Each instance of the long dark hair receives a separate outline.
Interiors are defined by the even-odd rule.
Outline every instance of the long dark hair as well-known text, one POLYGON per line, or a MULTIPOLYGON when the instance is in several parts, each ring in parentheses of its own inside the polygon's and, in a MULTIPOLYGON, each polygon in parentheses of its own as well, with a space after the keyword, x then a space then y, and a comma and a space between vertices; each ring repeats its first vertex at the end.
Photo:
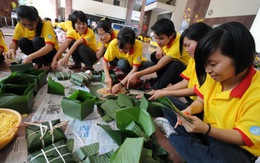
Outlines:
POLYGON ((121 49, 123 49, 124 46, 129 43, 132 45, 134 45, 136 36, 134 30, 132 30, 132 29, 128 27, 123 27, 125 28, 122 28, 119 32, 117 36, 118 43, 118 47, 121 49))
POLYGON ((21 18, 26 19, 27 19, 31 22, 37 22, 36 31, 36 36, 41 36, 42 28, 43 25, 42 20, 39 16, 37 9, 33 6, 29 6, 21 5, 17 8, 17 12, 18 20, 19 22, 21 18))
POLYGON ((232 59, 235 65, 236 69, 236 75, 253 65, 255 59, 256 53, 256 48, 254 39, 252 35, 246 27, 242 24, 238 22, 228 22, 211 30, 201 39, 197 45, 194 56, 196 65, 196 71, 198 80, 200 85, 201 85, 205 82, 206 78, 205 66, 206 66, 209 57, 217 50, 218 50, 224 55, 232 59))

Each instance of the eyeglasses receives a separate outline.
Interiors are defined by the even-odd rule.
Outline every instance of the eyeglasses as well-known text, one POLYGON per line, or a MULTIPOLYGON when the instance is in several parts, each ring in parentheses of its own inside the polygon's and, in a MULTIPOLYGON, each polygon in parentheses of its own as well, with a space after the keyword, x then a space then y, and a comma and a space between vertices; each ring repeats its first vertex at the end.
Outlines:
POLYGON ((103 38, 107 36, 108 34, 109 33, 104 33, 102 34, 98 34, 98 37, 103 38))

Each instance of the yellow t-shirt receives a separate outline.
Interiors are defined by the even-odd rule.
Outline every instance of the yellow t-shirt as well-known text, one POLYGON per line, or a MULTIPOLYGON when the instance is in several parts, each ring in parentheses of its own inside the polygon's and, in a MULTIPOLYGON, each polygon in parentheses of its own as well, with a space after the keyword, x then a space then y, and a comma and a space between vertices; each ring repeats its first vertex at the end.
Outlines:
POLYGON ((7 52, 8 50, 8 49, 5 42, 2 32, 0 30, 0 48, 4 49, 3 50, 3 52, 7 52))
POLYGON ((68 20, 69 21, 65 21, 65 31, 67 31, 67 32, 71 30, 73 30, 72 22, 68 20))
MULTIPOLYGON (((180 35, 178 32, 177 35, 175 39, 174 39, 167 45, 162 48, 165 54, 169 56, 174 60, 178 60, 185 64, 186 65, 187 65, 190 58, 190 55, 186 52, 188 51, 184 50, 183 51, 181 56, 179 48, 180 42, 179 44, 180 39, 180 35)), ((185 47, 184 48, 185 50, 185 47)))
MULTIPOLYGON (((196 76, 195 66, 195 62, 194 58, 191 57, 188 64, 187 68, 180 74, 182 78, 183 78, 189 81, 188 86, 188 88, 194 88, 194 86, 198 84, 197 75, 196 76)), ((194 100, 198 97, 196 96, 190 96, 191 99, 194 100)))
POLYGON ((89 46, 92 50, 96 52, 97 51, 96 42, 95 34, 94 33, 91 29, 87 28, 87 29, 83 35, 81 35, 75 30, 69 30, 66 35, 66 38, 68 38, 72 39, 76 41, 76 40, 83 39, 85 45, 89 46))
MULTIPOLYGON (((107 48, 109 44, 114 38, 116 38, 116 37, 118 33, 118 31, 113 31, 111 35, 111 41, 109 42, 107 43, 105 43, 105 47, 107 50, 107 48)), ((100 41, 98 41, 97 49, 98 49, 102 46, 102 42, 100 41)))
POLYGON ((142 61, 144 61, 147 59, 143 57, 142 52, 142 44, 139 40, 135 40, 135 42, 133 46, 129 52, 127 53, 120 52, 118 47, 117 46, 117 39, 113 39, 110 43, 103 57, 106 62, 108 62, 112 61, 116 58, 120 59, 124 59, 128 60, 129 64, 132 66, 140 66, 142 61))
POLYGON ((203 121, 210 124, 215 127, 223 129, 235 129, 240 133, 242 138, 246 145, 240 147, 259 157, 260 155, 260 123, 259 118, 260 112, 259 108, 260 100, 260 72, 255 70, 253 66, 248 70, 249 71, 245 78, 234 88, 230 90, 226 91, 222 91, 222 84, 214 80, 210 77, 206 79, 205 83, 199 88, 194 88, 197 95, 204 99, 204 117, 203 121))
MULTIPOLYGON (((43 25, 42 28, 41 37, 45 40, 45 44, 49 44, 53 45, 56 50, 58 50, 59 46, 57 39, 57 37, 53 29, 51 24, 49 22, 43 21, 42 20, 43 25)), ((33 40, 36 34, 36 30, 31 31, 26 28, 23 26, 18 22, 15 28, 13 39, 14 42, 17 42, 20 38, 24 37, 25 38, 29 38, 27 39, 33 40)))

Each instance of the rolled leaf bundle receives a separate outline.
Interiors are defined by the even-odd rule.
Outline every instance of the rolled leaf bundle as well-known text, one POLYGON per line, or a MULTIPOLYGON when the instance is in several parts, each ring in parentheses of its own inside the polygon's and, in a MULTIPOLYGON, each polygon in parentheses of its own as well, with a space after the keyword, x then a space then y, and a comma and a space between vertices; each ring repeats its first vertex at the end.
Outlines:
POLYGON ((63 124, 64 125, 68 123, 64 122, 61 123, 59 119, 58 120, 48 121, 50 122, 36 123, 26 123, 30 125, 28 126, 26 126, 26 136, 27 140, 28 150, 30 153, 37 151, 49 145, 61 140, 66 140, 66 137, 62 128, 63 124))
MULTIPOLYGON (((64 163, 62 162, 71 163, 75 163, 75 162, 71 154, 71 149, 72 151, 73 146, 67 145, 70 143, 63 140, 61 140, 42 149, 31 154, 30 153, 29 159, 30 163, 48 162, 55 163, 64 163)), ((71 141, 73 140, 68 140, 71 141)))
POLYGON ((92 81, 91 75, 90 77, 88 74, 84 73, 74 73, 76 74, 71 74, 70 80, 71 82, 72 83, 78 86, 83 86, 84 84, 87 85, 91 83, 92 81))
POLYGON ((66 72, 56 72, 55 75, 58 80, 66 80, 70 79, 71 73, 70 71, 66 72))
POLYGON ((64 113, 67 115, 77 119, 82 120, 89 115, 89 114, 93 112, 94 105, 95 101, 95 96, 85 91, 81 90, 76 90, 71 96, 67 97, 63 97, 62 102, 61 100, 61 105, 64 113))
POLYGON ((22 71, 22 73, 34 76, 37 80, 38 84, 38 89, 39 89, 47 83, 47 78, 48 72, 44 70, 36 70, 32 69, 28 69, 24 71, 22 71))

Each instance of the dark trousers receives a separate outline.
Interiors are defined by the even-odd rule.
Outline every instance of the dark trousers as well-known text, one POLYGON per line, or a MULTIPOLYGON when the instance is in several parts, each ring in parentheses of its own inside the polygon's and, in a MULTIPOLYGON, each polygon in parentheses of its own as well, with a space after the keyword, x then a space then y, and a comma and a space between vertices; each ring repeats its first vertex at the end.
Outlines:
MULTIPOLYGON (((211 137, 200 134, 196 134, 188 133, 183 126, 179 125, 175 130, 177 134, 172 133, 169 137, 169 139, 172 145, 183 158, 189 163, 229 163, 253 163, 258 158, 251 154, 247 151, 241 148, 240 146, 234 145, 217 140, 211 137)), ((177 118, 174 112, 166 108, 162 108, 164 115, 168 120, 173 127, 177 123, 177 118)), ((175 106, 181 110, 185 109, 188 105, 176 98, 168 97, 175 106)), ((202 114, 196 115, 202 120, 202 114)))
MULTIPOLYGON (((19 39, 18 44, 19 47, 24 54, 29 55, 39 50, 43 47, 45 46, 45 42, 43 38, 39 37, 36 37, 32 40, 27 39, 29 38, 23 38, 19 39)), ((51 64, 52 60, 55 55, 57 51, 54 47, 53 50, 45 55, 38 58, 32 60, 32 62, 38 64, 46 66, 47 65, 51 64)))
MULTIPOLYGON (((153 83, 152 84, 152 88, 155 89, 161 89, 166 87, 170 84, 175 84, 179 82, 184 79, 179 75, 186 69, 186 67, 182 62, 178 61, 172 61, 166 65, 161 69, 156 72, 157 76, 157 80, 153 83)), ((151 61, 155 64, 157 64, 159 60, 156 59, 156 55, 155 57, 156 52, 153 52, 150 57, 151 61)))
MULTIPOLYGON (((73 60, 74 61, 76 65, 80 65, 82 61, 82 63, 83 63, 89 68, 93 69, 93 64, 98 60, 96 56, 96 52, 92 50, 89 46, 86 46, 82 44, 79 46, 78 46, 77 50, 73 52, 72 56, 73 60)), ((73 45, 75 41, 74 41, 70 44, 69 48, 73 45)))
MULTIPOLYGON (((127 74, 132 70, 132 66, 129 64, 128 60, 124 59, 120 59, 117 61, 117 65, 120 70, 125 74, 127 74)), ((142 62, 141 63, 141 64, 138 69, 138 71, 140 71, 147 68, 152 66, 154 65, 153 62, 149 61, 144 61, 142 62)))

